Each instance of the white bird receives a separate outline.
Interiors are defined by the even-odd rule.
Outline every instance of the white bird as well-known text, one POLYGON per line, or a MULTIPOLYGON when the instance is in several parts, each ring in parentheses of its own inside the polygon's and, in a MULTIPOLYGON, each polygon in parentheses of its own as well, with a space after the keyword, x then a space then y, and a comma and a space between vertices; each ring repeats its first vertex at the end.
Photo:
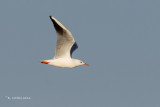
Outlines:
POLYGON ((65 68, 72 68, 82 65, 87 65, 87 66, 89 65, 80 60, 72 58, 71 56, 74 50, 78 48, 78 47, 70 31, 61 23, 55 18, 52 16, 50 16, 51 21, 52 21, 55 28, 56 32, 58 36, 55 52, 55 55, 53 59, 46 60, 42 60, 41 63, 48 64, 54 66, 65 68))

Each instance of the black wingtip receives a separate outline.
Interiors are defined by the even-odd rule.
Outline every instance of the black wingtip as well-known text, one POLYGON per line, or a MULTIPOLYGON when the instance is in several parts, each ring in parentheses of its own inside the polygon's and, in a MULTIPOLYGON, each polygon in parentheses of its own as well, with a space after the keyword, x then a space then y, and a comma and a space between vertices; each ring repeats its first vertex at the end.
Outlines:
POLYGON ((49 16, 52 21, 52 16, 51 15, 49 16))
POLYGON ((56 19, 52 18, 54 16, 49 16, 51 20, 52 21, 55 28, 58 33, 62 35, 63 33, 63 28, 57 23, 56 19))

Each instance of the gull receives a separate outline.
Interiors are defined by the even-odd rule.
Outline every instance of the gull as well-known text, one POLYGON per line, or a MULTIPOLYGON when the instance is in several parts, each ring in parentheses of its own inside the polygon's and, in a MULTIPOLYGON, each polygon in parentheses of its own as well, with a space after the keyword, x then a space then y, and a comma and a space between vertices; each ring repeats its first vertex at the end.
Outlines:
POLYGON ((87 66, 89 65, 80 60, 72 58, 72 54, 74 50, 75 51, 78 47, 78 46, 73 37, 70 31, 61 23, 55 18, 52 16, 50 16, 51 21, 52 21, 58 37, 57 40, 55 52, 55 56, 53 58, 48 60, 45 60, 39 61, 44 64, 48 64, 53 66, 65 68, 73 68, 81 65, 85 65, 87 66))

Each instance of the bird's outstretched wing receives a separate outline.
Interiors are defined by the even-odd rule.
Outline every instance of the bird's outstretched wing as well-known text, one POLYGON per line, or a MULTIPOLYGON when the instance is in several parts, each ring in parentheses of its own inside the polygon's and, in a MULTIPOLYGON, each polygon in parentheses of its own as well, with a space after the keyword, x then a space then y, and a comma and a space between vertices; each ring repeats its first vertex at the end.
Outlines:
POLYGON ((60 58, 67 57, 65 58, 70 57, 71 57, 71 55, 76 48, 77 50, 77 46, 78 47, 70 31, 61 23, 55 18, 52 16, 50 16, 51 21, 52 21, 55 28, 56 32, 58 36, 57 41, 55 52, 55 56, 54 57, 55 59, 60 58), (76 45, 74 45, 75 43, 76 45))

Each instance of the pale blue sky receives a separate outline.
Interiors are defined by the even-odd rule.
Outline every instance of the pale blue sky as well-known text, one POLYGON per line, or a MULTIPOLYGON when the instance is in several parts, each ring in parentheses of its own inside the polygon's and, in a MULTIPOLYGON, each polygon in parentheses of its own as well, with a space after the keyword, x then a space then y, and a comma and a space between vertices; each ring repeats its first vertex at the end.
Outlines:
POLYGON ((0 106, 3 107, 160 107, 160 57, 160 0, 0 0, 0 60, 0 106), (40 60, 53 58, 54 54, 54 50, 56 43, 57 36, 53 27, 52 23, 49 18, 51 14, 64 24, 72 33, 79 47, 74 53, 72 57, 80 59, 89 64, 89 67, 81 66, 73 69, 59 68, 39 63, 40 60), (18 96, 26 96, 31 97, 31 100, 8 100, 5 96, 13 97, 18 96))

